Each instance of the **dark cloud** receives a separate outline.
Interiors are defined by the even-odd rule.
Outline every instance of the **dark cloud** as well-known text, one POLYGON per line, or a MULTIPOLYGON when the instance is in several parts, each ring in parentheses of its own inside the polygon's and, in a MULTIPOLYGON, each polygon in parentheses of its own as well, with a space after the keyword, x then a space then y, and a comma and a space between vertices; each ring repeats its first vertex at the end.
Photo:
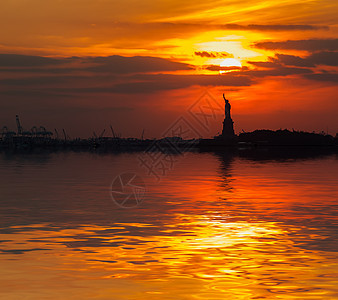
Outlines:
POLYGON ((258 78, 276 76, 281 76, 300 75, 312 73, 312 70, 310 69, 305 68, 287 67, 276 64, 274 68, 262 70, 254 69, 256 70, 249 70, 241 71, 240 74, 245 75, 250 77, 254 77, 258 78))
MULTIPOLYGON (((32 104, 31 100, 38 99, 44 99, 45 103, 50 103, 49 100, 51 100, 61 98, 66 98, 73 99, 77 96, 69 92, 68 94, 64 92, 64 88, 51 88, 33 88, 25 86, 25 87, 16 88, 1 90, 0 92, 1 96, 8 96, 12 97, 12 99, 16 98, 17 99, 23 99, 23 102, 26 103, 26 100, 29 99, 29 105, 32 104)), ((4 105, 4 103, 1 104, 4 105)))
MULTIPOLYGON (((9 78, 2 78, 0 81, 0 88, 1 94, 13 97, 49 97, 49 98, 74 96, 89 93, 150 93, 162 90, 180 89, 195 85, 206 86, 246 86, 251 84, 250 79, 246 76, 239 74, 235 76, 229 74, 225 76, 215 75, 183 75, 163 74, 163 72, 182 70, 191 70, 191 65, 154 57, 131 57, 111 56, 107 57, 67 58, 57 60, 63 64, 60 68, 64 73, 48 73, 48 68, 44 67, 45 62, 44 57, 29 57, 28 64, 25 56, 15 56, 20 58, 16 60, 15 67, 13 62, 4 68, 7 70, 22 68, 22 74, 18 71, 9 78), (30 75, 25 68, 26 65, 35 70, 30 75)), ((54 70, 53 65, 50 69, 54 70)), ((50 61, 48 57, 46 61, 50 61)))
POLYGON ((315 64, 318 65, 337 66, 338 66, 338 52, 331 52, 326 51, 322 52, 318 52, 313 54, 307 58, 307 59, 311 61, 315 64))
POLYGON ((161 58, 140 56, 130 57, 126 57, 114 55, 115 56, 103 57, 96 57, 88 58, 86 62, 90 63, 94 63, 97 65, 86 68, 88 71, 97 72, 106 72, 118 74, 139 73, 169 71, 188 70, 193 69, 190 65, 178 62, 174 62, 166 59, 161 58))
POLYGON ((193 67, 187 64, 173 61, 166 59, 154 57, 139 56, 131 57, 125 57, 116 55, 105 57, 87 57, 81 58, 77 57, 63 58, 57 59, 38 56, 29 56, 13 54, 0 54, 0 71, 5 72, 26 72, 37 73, 47 69, 46 67, 51 66, 48 69, 48 73, 67 73, 77 71, 86 71, 98 73, 126 74, 131 73, 140 73, 168 71, 189 70, 193 68, 193 67), (55 67, 56 64, 61 66, 55 67))
POLYGON ((147 76, 147 81, 143 82, 125 83, 116 85, 114 88, 114 92, 125 93, 148 93, 154 90, 161 90, 180 89, 196 85, 197 86, 248 86, 251 84, 251 80, 247 76, 221 75, 181 75, 159 74, 160 75, 147 76))
MULTIPOLYGON (((296 56, 292 55, 280 54, 276 53, 275 57, 269 57, 269 61, 265 62, 248 62, 252 65, 261 69, 261 68, 270 69, 285 70, 285 67, 300 67, 304 70, 313 68, 317 66, 338 66, 338 52, 323 51, 321 52, 317 52, 312 54, 305 57, 296 56)), ((305 74, 308 71, 304 71, 305 74)))
POLYGON ((219 30, 254 31, 300 31, 323 30, 327 30, 330 28, 327 26, 321 26, 305 24, 288 25, 288 24, 249 24, 247 25, 230 23, 232 24, 212 24, 202 23, 164 22, 136 23, 132 23, 114 22, 112 25, 119 28, 136 28, 145 30, 150 31, 155 29, 167 32, 172 32, 178 35, 181 35, 187 31, 199 31, 202 29, 205 31, 219 30))
POLYGON ((309 74, 305 75, 305 78, 312 80, 326 82, 331 82, 337 84, 338 82, 338 74, 336 73, 317 73, 315 74, 309 74))
POLYGON ((278 49, 295 50, 303 50, 311 52, 320 51, 338 51, 338 39, 309 39, 307 40, 291 40, 275 42, 258 42, 253 44, 254 47, 264 49, 274 50, 278 49))
POLYGON ((311 68, 322 65, 331 66, 338 66, 338 52, 332 52, 324 51, 315 53, 303 58, 298 56, 278 54, 274 57, 269 57, 270 61, 266 62, 251 62, 249 63, 259 68, 262 67, 266 69, 259 69, 251 70, 247 72, 243 73, 251 77, 281 76, 298 74, 307 79, 318 81, 334 83, 338 83, 338 74, 329 72, 315 73, 311 68))
POLYGON ((281 24, 269 25, 249 24, 250 25, 230 24, 226 24, 221 26, 225 29, 238 30, 243 30, 264 31, 298 31, 319 30, 326 30, 330 28, 327 26, 305 25, 279 25, 281 24))
MULTIPOLYGON (((37 64, 36 69, 29 77, 27 73, 17 73, 16 77, 0 79, 0 86, 1 94, 13 97, 62 97, 75 97, 86 94, 98 94, 123 93, 127 94, 142 93, 151 93, 166 90, 181 89, 193 86, 248 86, 258 79, 263 77, 298 75, 318 81, 333 81, 336 77, 331 74, 313 74, 312 67, 318 64, 337 65, 337 52, 322 51, 304 58, 290 55, 278 54, 268 62, 250 62, 256 69, 229 67, 222 67, 215 65, 206 66, 206 70, 217 71, 233 71, 220 75, 189 75, 167 74, 160 73, 166 71, 191 70, 191 65, 153 57, 124 57, 118 56, 78 58, 69 58, 59 59, 64 65, 60 67, 65 73, 56 74, 52 72, 48 75, 49 68, 41 68, 41 64, 37 64), (75 63, 79 67, 74 67, 75 63)), ((21 64, 17 64, 13 69, 17 68, 21 64)), ((5 68, 11 70, 10 66, 5 68)), ((36 61, 40 61, 38 56, 36 61)), ((55 69, 52 65, 51 70, 55 69)))
POLYGON ((311 67, 313 67, 319 65, 334 66, 338 66, 338 52, 334 52, 324 51, 322 52, 317 52, 303 58, 298 56, 289 55, 281 54, 276 54, 275 58, 269 58, 274 62, 279 63, 290 66, 311 67))
POLYGON ((307 59, 297 56, 281 54, 277 54, 276 53, 275 58, 270 58, 273 62, 278 63, 285 65, 291 66, 306 67, 314 67, 315 65, 314 63, 307 59))
POLYGON ((238 70, 243 70, 248 69, 248 68, 244 66, 245 67, 232 66, 228 67, 224 67, 217 65, 210 65, 206 67, 207 70, 214 71, 221 71, 238 70))
POLYGON ((182 75, 160 74, 154 74, 148 75, 144 74, 135 76, 127 76, 115 81, 104 84, 102 82, 102 77, 92 81, 91 84, 78 84, 73 87, 70 85, 66 86, 62 85, 58 86, 46 87, 41 86, 39 89, 34 88, 29 85, 24 85, 19 88, 13 88, 1 91, 2 95, 21 96, 29 96, 50 95, 52 94, 61 96, 74 94, 101 93, 123 93, 127 94, 142 93, 152 93, 158 91, 167 90, 180 89, 196 85, 203 86, 247 86, 251 84, 251 80, 247 76, 226 74, 227 75, 182 75))
POLYGON ((127 94, 142 93, 150 93, 158 91, 167 90, 180 89, 196 85, 197 86, 247 86, 251 84, 251 80, 247 76, 226 74, 228 75, 183 75, 161 74, 137 74, 139 75, 128 76, 120 79, 121 82, 114 82, 107 85, 96 85, 91 87, 87 86, 79 88, 64 88, 60 91, 67 93, 123 93, 127 94))
POLYGON ((248 63, 257 67, 262 68, 276 68, 274 67, 279 66, 281 65, 275 62, 276 61, 258 62, 248 61, 248 63))
MULTIPOLYGON (((293 67, 287 66, 282 64, 279 59, 270 57, 270 61, 266 62, 247 62, 258 68, 252 69, 245 66, 235 69, 230 73, 234 75, 238 74, 247 76, 250 78, 259 78, 275 76, 280 76, 299 75, 313 73, 312 69, 308 68, 298 67, 299 66, 293 67)), ((225 69, 218 66, 208 66, 207 68, 208 70, 219 71, 225 69)))
POLYGON ((37 86, 37 85, 41 86, 55 84, 62 84, 76 80, 77 79, 82 79, 85 77, 79 76, 40 76, 36 77, 30 77, 12 78, 0 79, 0 85, 11 86, 37 86))
POLYGON ((216 57, 215 54, 214 54, 210 52, 210 53, 206 51, 201 51, 203 52, 195 52, 194 54, 197 56, 203 57, 214 58, 216 57))
POLYGON ((31 56, 15 54, 0 54, 0 67, 40 67, 52 65, 60 64, 64 63, 62 59, 57 59, 45 57, 37 56, 31 56))
POLYGON ((67 73, 84 70, 84 68, 73 67, 67 66, 63 66, 59 68, 46 66, 46 67, 37 66, 28 67, 27 68, 23 67, 11 67, 1 68, 0 66, 0 71, 1 73, 5 73, 30 74, 34 73, 38 74, 42 74, 44 72, 50 74, 62 74, 67 73))
POLYGON ((225 52, 212 52, 202 51, 200 52, 196 52, 194 53, 196 56, 212 58, 218 58, 233 57, 233 55, 229 53, 225 52))
MULTIPOLYGON (((143 57, 139 56, 133 57, 112 56, 106 57, 90 57, 80 58, 76 57, 55 59, 35 56, 6 55, 7 58, 11 58, 10 63, 4 64, 6 72, 15 71, 8 79, 4 75, 0 81, 0 94, 15 97, 39 97, 64 96, 77 95, 85 93, 150 93, 161 90, 179 89, 195 85, 206 86, 248 86, 251 82, 249 78, 240 74, 236 76, 204 75, 184 75, 160 74, 164 72, 174 72, 180 70, 191 70, 193 66, 156 57, 143 57), (55 68, 52 64, 57 62, 62 65, 55 68), (55 72, 56 68, 61 72, 55 72), (47 68, 48 64, 52 66, 47 68)), ((228 55, 223 53, 217 55, 228 55)))

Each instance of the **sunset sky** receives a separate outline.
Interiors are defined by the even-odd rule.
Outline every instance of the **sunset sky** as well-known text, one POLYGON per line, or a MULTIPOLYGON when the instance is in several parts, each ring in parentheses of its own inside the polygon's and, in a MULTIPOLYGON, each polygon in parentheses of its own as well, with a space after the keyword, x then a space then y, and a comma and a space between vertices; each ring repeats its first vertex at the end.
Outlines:
MULTIPOLYGON (((28 130, 33 126, 43 125, 50 130, 65 128, 71 137, 88 137, 105 129, 108 135, 110 123, 123 137, 139 137, 144 129, 146 138, 159 137, 175 120, 181 116, 206 92, 213 96, 223 106, 222 92, 230 100, 236 133, 258 129, 276 129, 283 128, 312 131, 328 131, 334 135, 338 132, 338 26, 337 22, 338 4, 336 0, 318 1, 314 0, 246 1, 184 1, 164 0, 160 1, 70 0, 2 0, 0 12, 0 96, 1 102, 0 125, 15 129, 15 115, 19 113, 24 129, 28 130)), ((203 137, 216 135, 222 129, 220 123, 214 128, 203 137)))

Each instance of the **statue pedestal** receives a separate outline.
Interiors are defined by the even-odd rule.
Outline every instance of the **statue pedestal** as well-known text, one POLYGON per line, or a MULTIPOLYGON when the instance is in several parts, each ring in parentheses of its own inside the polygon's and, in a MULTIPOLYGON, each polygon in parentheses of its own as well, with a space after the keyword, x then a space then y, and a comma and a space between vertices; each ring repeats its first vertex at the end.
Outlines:
POLYGON ((234 122, 233 122, 231 118, 229 119, 224 119, 223 123, 222 138, 226 138, 226 139, 230 138, 234 138, 235 136, 233 125, 234 122))

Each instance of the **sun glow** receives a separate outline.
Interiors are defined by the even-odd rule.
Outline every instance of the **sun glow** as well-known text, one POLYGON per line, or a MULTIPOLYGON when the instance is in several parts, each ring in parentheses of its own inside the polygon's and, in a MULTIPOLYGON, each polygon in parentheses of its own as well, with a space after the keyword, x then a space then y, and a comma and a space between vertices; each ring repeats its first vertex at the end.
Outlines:
POLYGON ((242 68, 241 62, 238 60, 234 58, 226 58, 220 63, 220 67, 219 74, 223 74, 229 72, 230 72, 235 69, 242 68))
POLYGON ((224 59, 220 64, 220 67, 242 67, 241 62, 238 60, 234 58, 228 58, 224 59))

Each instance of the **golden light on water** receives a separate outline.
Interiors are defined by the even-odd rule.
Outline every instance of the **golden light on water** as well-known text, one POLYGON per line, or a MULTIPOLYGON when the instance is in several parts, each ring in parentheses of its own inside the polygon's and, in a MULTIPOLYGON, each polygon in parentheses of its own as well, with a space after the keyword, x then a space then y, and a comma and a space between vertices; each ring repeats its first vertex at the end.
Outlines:
MULTIPOLYGON (((206 295, 212 299, 222 296, 230 296, 236 299, 248 294, 252 297, 270 297, 274 294, 278 294, 279 299, 289 299, 289 293, 293 292, 300 296, 312 295, 312 299, 320 299, 322 293, 314 287, 309 270, 315 268, 319 275, 333 270, 326 266, 321 265, 322 256, 328 254, 317 251, 299 252, 297 246, 289 242, 288 235, 293 231, 301 231, 295 227, 285 227, 273 222, 234 222, 214 221, 218 218, 196 216, 189 219, 184 215, 177 215, 173 225, 167 225, 166 229, 159 231, 160 235, 147 237, 133 234, 133 229, 152 227, 139 223, 131 223, 127 225, 131 233, 128 233, 126 224, 118 224, 114 227, 84 226, 75 230, 64 230, 53 232, 39 230, 39 226, 34 226, 35 231, 30 234, 19 234, 15 236, 16 241, 24 244, 24 248, 33 248, 37 250, 25 253, 26 261, 19 264, 14 260, 17 254, 8 254, 2 265, 6 271, 1 274, 2 284, 10 284, 11 274, 17 278, 16 288, 21 288, 24 283, 24 293, 34 293, 38 288, 41 295, 52 289, 57 289, 64 293, 68 293, 76 286, 87 286, 77 292, 77 297, 87 297, 89 289, 100 289, 101 298, 111 297, 111 293, 124 299, 135 297, 139 299, 148 299, 147 294, 159 294, 163 297, 175 295, 179 297, 202 297, 206 295), (30 281, 38 280, 33 284, 29 284, 24 274, 30 272, 30 281), (128 291, 126 287, 137 284, 134 288, 128 291), (298 277, 299 285, 293 282, 298 277), (16 273, 15 269, 20 269, 20 273, 16 273), (180 227, 181 234, 177 234, 180 227)), ((7 239, 15 238, 11 234, 3 236, 7 239)), ((13 247, 10 243, 6 243, 4 249, 13 247)))
POLYGON ((35 299, 39 298, 59 299, 59 295, 67 295, 67 299, 85 299, 89 298, 108 299, 259 299, 333 299, 337 292, 337 262, 335 241, 335 211, 336 199, 333 195, 337 188, 335 179, 336 161, 334 157, 315 160, 277 161, 248 160, 221 154, 194 153, 178 160, 175 170, 160 181, 146 180, 148 194, 140 206, 134 209, 123 209, 116 206, 108 194, 112 171, 134 167, 135 154, 103 155, 62 153, 53 156, 46 167, 35 168, 28 165, 22 169, 21 180, 12 181, 14 170, 5 164, 6 177, 2 177, 5 188, 2 192, 10 208, 1 222, 8 222, 1 234, 0 260, 2 268, 0 297, 6 299, 35 299), (68 170, 62 182, 62 190, 56 183, 62 169, 68 170), (24 189, 24 193, 14 189, 19 185, 24 189))

